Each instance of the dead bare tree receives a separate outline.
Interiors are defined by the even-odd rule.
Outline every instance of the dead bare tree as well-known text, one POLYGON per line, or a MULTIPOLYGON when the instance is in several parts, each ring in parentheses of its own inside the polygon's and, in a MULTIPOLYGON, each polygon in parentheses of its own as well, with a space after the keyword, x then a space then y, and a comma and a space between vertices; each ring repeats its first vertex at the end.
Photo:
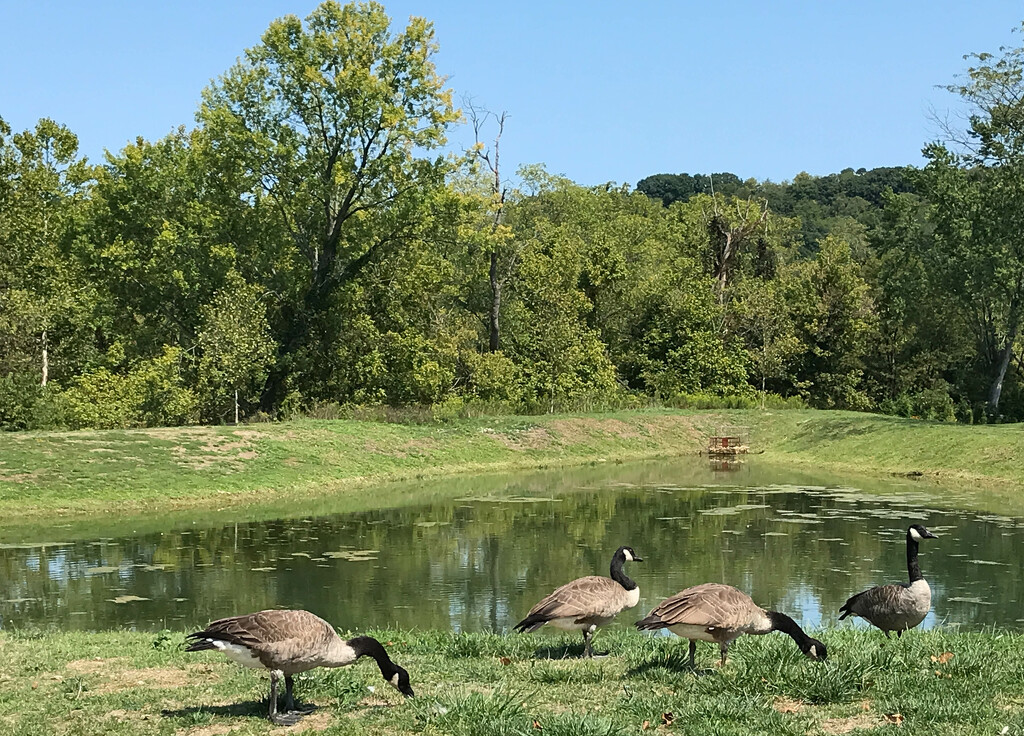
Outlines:
POLYGON ((716 281, 719 300, 724 301, 725 290, 731 276, 734 271, 742 248, 759 232, 766 233, 769 214, 768 200, 750 197, 744 202, 735 198, 735 216, 731 217, 724 211, 714 190, 712 180, 712 191, 710 199, 710 207, 705 207, 704 212, 711 243, 713 261, 712 273, 716 281))
POLYGON ((467 110, 467 114, 473 127, 475 144, 473 151, 476 158, 491 174, 490 191, 492 202, 491 229, 491 245, 489 249, 489 273, 490 301, 488 317, 489 352, 497 352, 500 347, 500 319, 503 289, 511 271, 507 267, 502 274, 500 246, 496 235, 504 219, 505 205, 507 190, 503 185, 500 172, 500 144, 508 112, 498 114, 476 107, 470 101, 464 103, 467 110), (492 118, 498 127, 490 148, 480 142, 483 129, 492 118))

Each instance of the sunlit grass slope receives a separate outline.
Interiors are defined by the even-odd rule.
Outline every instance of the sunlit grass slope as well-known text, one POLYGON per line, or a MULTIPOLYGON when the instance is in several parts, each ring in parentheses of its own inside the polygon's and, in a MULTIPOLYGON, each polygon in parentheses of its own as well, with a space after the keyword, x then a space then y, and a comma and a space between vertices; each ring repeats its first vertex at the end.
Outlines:
POLYGON ((723 425, 747 426, 753 450, 765 461, 846 471, 919 475, 944 482, 982 484, 1005 492, 1024 482, 1024 425, 962 426, 847 412, 817 411, 688 411, 652 410, 574 416, 490 417, 435 424, 396 424, 342 420, 304 420, 274 424, 119 431, 42 432, 0 434, 0 516, 8 519, 114 511, 125 513, 221 507, 360 492, 368 484, 404 478, 411 479, 461 472, 507 470, 699 453, 706 445, 707 437, 723 425))

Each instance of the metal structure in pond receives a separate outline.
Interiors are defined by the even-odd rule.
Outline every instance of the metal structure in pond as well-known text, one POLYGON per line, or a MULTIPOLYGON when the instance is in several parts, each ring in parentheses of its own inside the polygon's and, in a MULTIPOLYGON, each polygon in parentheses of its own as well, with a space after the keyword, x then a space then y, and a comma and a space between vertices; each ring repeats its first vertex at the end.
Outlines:
POLYGON ((749 453, 748 436, 749 428, 744 426, 719 426, 709 438, 707 448, 707 455, 711 458, 726 458, 749 453))

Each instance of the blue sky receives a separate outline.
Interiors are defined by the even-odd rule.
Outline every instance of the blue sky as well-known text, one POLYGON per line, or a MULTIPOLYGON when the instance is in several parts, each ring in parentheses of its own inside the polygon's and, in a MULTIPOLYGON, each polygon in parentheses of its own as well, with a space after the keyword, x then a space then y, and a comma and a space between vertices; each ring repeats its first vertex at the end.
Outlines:
MULTIPOLYGON (((510 114, 501 150, 506 171, 521 163, 539 163, 582 184, 635 181, 649 174, 732 172, 744 178, 787 180, 803 170, 819 176, 844 169, 921 163, 920 147, 939 135, 929 111, 951 109, 957 98, 936 87, 953 81, 966 67, 963 54, 1024 45, 1024 35, 1011 32, 1024 20, 1024 4, 992 1, 744 2, 493 2, 393 0, 383 3, 397 26, 416 14, 434 21, 440 48, 436 63, 458 96, 469 94, 481 105, 510 114)), ((0 0, 0 115, 17 130, 47 116, 67 125, 80 137, 81 151, 97 162, 105 149, 117 150, 138 135, 155 140, 181 124, 191 126, 201 90, 258 39, 272 19, 290 13, 306 17, 316 1, 250 0, 243 2, 88 2, 0 0)), ((456 142, 471 142, 465 127, 452 133, 456 142)))

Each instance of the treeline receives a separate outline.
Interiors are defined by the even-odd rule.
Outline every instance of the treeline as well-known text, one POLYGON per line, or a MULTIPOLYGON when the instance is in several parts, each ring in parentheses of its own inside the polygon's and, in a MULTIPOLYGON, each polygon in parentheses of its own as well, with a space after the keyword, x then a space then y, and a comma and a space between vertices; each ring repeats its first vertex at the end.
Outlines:
POLYGON ((80 158, 74 133, 49 119, 19 134, 0 120, 0 428, 148 426, 283 416, 333 407, 426 405, 438 417, 466 411, 536 412, 648 402, 780 400, 959 421, 1017 420, 1024 416, 1018 338, 1024 292, 1022 127, 1021 49, 978 58, 958 92, 975 111, 960 147, 929 145, 926 167, 862 170, 779 183, 742 180, 733 174, 652 176, 629 186, 582 187, 532 166, 519 171, 515 188, 498 163, 505 118, 469 106, 461 112, 431 60, 437 48, 430 22, 415 18, 398 31, 379 5, 323 3, 304 22, 290 16, 274 22, 257 45, 203 93, 195 128, 178 130, 160 141, 138 140, 96 166, 80 158), (467 118, 480 141, 464 155, 445 154, 448 131, 467 118))

